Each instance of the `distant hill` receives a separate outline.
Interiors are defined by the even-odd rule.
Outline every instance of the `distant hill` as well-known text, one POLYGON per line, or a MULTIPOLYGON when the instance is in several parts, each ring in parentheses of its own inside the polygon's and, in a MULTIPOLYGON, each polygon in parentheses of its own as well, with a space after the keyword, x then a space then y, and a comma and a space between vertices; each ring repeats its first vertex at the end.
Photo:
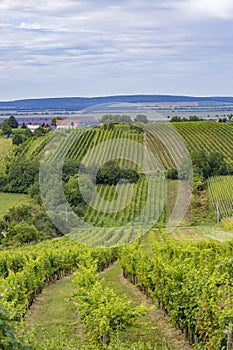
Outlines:
POLYGON ((214 105, 218 105, 233 104, 233 97, 200 97, 186 96, 164 95, 120 95, 118 96, 92 97, 88 98, 84 97, 52 98, 29 99, 12 101, 0 102, 0 110, 15 110, 19 111, 48 110, 61 110, 76 111, 80 110, 100 104, 115 103, 178 103, 182 102, 191 103, 196 102, 203 106, 214 105))

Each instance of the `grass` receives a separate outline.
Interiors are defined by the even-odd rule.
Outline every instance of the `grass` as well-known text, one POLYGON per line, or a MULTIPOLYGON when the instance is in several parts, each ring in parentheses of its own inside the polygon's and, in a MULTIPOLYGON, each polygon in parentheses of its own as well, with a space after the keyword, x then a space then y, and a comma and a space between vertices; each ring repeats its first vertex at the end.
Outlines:
MULTIPOLYGON (((187 226, 189 227, 177 227, 171 234, 172 238, 179 240, 185 241, 186 240, 192 241, 201 240, 207 241, 210 239, 206 236, 205 236, 204 232, 197 227, 187 226)), ((210 228, 209 226, 206 227, 210 228)))
POLYGON ((21 204, 27 200, 28 198, 28 196, 24 194, 6 193, 4 193, 0 192, 0 217, 4 215, 11 207, 21 204))
POLYGON ((151 300, 146 297, 143 293, 141 293, 137 287, 131 284, 125 279, 123 278, 121 270, 117 263, 103 274, 104 280, 104 285, 112 288, 117 295, 123 297, 127 300, 130 300, 134 305, 138 305, 142 303, 148 307, 148 311, 146 315, 138 320, 133 327, 131 327, 118 336, 123 341, 130 341, 131 343, 139 341, 145 344, 149 343, 157 349, 184 350, 192 349, 184 339, 180 331, 177 330, 170 325, 168 319, 164 315, 162 311, 153 306, 151 300))
MULTIPOLYGON (((220 225, 204 225, 202 226, 189 226, 177 227, 170 235, 170 237, 176 240, 189 241, 209 241, 213 239, 223 242, 224 241, 233 239, 233 231, 224 230, 220 225)), ((154 229, 145 235, 143 239, 143 246, 146 251, 151 251, 151 239, 152 235, 156 236, 157 240, 162 240, 159 234, 159 230, 154 229)))
POLYGON ((8 139, 4 137, 0 137, 0 160, 5 157, 5 156, 9 150, 12 146, 12 140, 10 139, 8 139))
POLYGON ((220 225, 217 225, 213 226, 201 226, 197 228, 203 233, 203 235, 206 237, 217 240, 221 242, 233 239, 233 232, 224 230, 220 225))
POLYGON ((72 275, 61 280, 46 287, 36 301, 27 315, 26 319, 27 325, 27 331, 33 338, 36 345, 36 349, 41 350, 52 350, 79 349, 81 336, 83 338, 83 330, 81 325, 76 326, 77 316, 75 313, 75 307, 72 301, 67 298, 71 296, 75 289, 74 285, 72 283, 72 275))
MULTIPOLYGON (((100 349, 105 348, 93 346, 86 341, 85 336, 85 327, 77 323, 78 317, 75 312, 75 307, 70 297, 76 288, 72 283, 73 276, 69 276, 61 280, 46 287, 36 301, 26 316, 26 333, 32 338, 37 350, 53 350, 100 349)), ((134 326, 129 328, 118 336, 118 341, 114 344, 110 345, 108 349, 114 350, 127 349, 144 350, 148 349, 167 350, 186 350, 191 349, 184 340, 180 332, 170 326, 162 311, 152 307, 151 301, 134 286, 124 279, 118 264, 114 265, 99 275, 104 278, 104 285, 112 288, 117 295, 131 301, 134 306, 143 303, 148 307, 148 311, 147 315, 139 319, 134 326)))

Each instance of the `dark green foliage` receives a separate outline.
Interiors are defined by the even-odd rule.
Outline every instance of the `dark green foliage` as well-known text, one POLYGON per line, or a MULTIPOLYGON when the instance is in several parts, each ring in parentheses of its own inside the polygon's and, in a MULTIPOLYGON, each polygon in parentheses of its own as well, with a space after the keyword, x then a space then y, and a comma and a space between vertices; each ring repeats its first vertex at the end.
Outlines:
POLYGON ((130 116, 126 115, 114 115, 108 114, 110 115, 105 115, 101 118, 100 123, 107 124, 113 123, 114 124, 119 123, 128 124, 132 124, 132 120, 130 116))
POLYGON ((23 143, 24 139, 22 135, 18 133, 17 133, 13 136, 12 141, 12 142, 14 145, 18 145, 22 143, 23 143))
POLYGON ((7 244, 14 244, 18 243, 21 244, 26 243, 35 242, 39 240, 40 234, 39 232, 34 225, 30 225, 23 221, 21 221, 21 222, 15 225, 9 227, 6 237, 6 240, 7 244))
POLYGON ((192 153, 191 155, 194 172, 206 179, 212 176, 222 175, 226 175, 230 173, 230 168, 228 167, 223 155, 221 153, 217 152, 212 152, 208 154, 203 150, 199 151, 197 151, 192 153))
POLYGON ((6 118, 6 120, 4 120, 1 126, 2 132, 4 135, 8 135, 8 136, 12 133, 12 129, 9 124, 9 122, 6 118))
POLYGON ((110 122, 112 123, 105 123, 104 125, 104 129, 107 130, 113 130, 114 128, 114 123, 110 122))
POLYGON ((27 159, 21 159, 18 161, 12 162, 8 167, 6 171, 5 180, 6 185, 2 188, 0 189, 7 192, 24 193, 28 193, 29 188, 34 184, 35 179, 38 174, 39 168, 39 163, 36 161, 31 161, 27 159))
POLYGON ((11 319, 11 315, 5 310, 1 304, 1 297, 0 300, 0 349, 5 350, 33 350, 32 346, 27 345, 23 339, 18 339, 16 332, 15 327, 11 319))
POLYGON ((198 122, 196 121, 201 121, 203 120, 199 117, 194 115, 193 116, 189 116, 189 119, 187 120, 192 121, 198 122))
POLYGON ((138 172, 134 169, 133 169, 124 168, 119 170, 119 181, 122 182, 130 182, 135 183, 139 180, 139 176, 138 172))
POLYGON ((30 205, 23 204, 23 205, 15 207, 10 208, 7 213, 8 214, 4 215, 4 220, 9 223, 14 222, 17 224, 23 221, 26 221, 32 217, 32 206, 30 205))
POLYGON ((178 116, 173 116, 170 120, 170 122, 180 122, 181 120, 182 119, 178 116))
POLYGON ((148 123, 148 119, 146 115, 144 115, 140 114, 136 116, 134 120, 134 122, 137 122, 146 123, 144 124, 148 123))
POLYGON ((63 166, 62 173, 62 179, 64 182, 68 182, 71 176, 78 174, 80 165, 79 161, 72 159, 65 159, 63 166))
POLYGON ((29 138, 33 136, 33 135, 32 131, 28 128, 26 127, 24 130, 24 134, 26 138, 29 138))
POLYGON ((88 177, 90 176, 82 175, 79 177, 76 173, 76 175, 70 177, 69 181, 68 182, 65 186, 65 192, 67 199, 72 206, 76 207, 80 204, 85 204, 82 194, 83 193, 85 193, 85 198, 89 198, 90 199, 92 195, 92 187, 93 185, 91 179, 88 177))
POLYGON ((173 180, 177 180, 178 178, 178 173, 177 169, 173 168, 171 168, 167 170, 166 175, 167 179, 173 180))
POLYGON ((18 123, 14 116, 10 116, 8 120, 9 124, 9 126, 13 129, 18 128, 18 123))
POLYGON ((63 118, 59 117, 54 117, 51 122, 52 127, 53 126, 56 126, 56 121, 59 120, 63 120, 63 118))
POLYGON ((42 136, 46 134, 46 130, 42 127, 41 126, 34 131, 34 136, 37 137, 42 136))
POLYGON ((99 184, 115 185, 120 182, 124 182, 124 180, 126 180, 134 183, 138 181, 139 177, 139 175, 136 170, 132 169, 123 169, 118 166, 116 162, 112 161, 109 162, 103 165, 97 174, 96 179, 96 183, 99 184))
POLYGON ((143 128, 138 125, 132 124, 134 125, 130 125, 130 130, 140 133, 143 133, 143 128))
POLYGON ((54 226, 44 209, 38 205, 28 204, 22 204, 24 205, 17 206, 10 208, 3 218, 0 222, 0 232, 4 232, 5 237, 2 235, 0 236, 1 242, 4 246, 8 246, 12 244, 20 244, 27 243, 45 239, 54 238, 61 235, 60 231, 54 226))
POLYGON ((189 118, 188 119, 184 117, 182 118, 178 116, 173 116, 170 120, 170 122, 197 122, 202 121, 202 118, 201 118, 197 116, 193 115, 194 116, 189 116, 189 118))

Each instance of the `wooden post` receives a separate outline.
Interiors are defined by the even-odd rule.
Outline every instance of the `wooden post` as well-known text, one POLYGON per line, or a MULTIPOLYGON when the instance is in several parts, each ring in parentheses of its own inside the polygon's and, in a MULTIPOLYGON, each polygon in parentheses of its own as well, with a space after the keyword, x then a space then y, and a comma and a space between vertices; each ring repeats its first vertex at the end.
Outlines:
POLYGON ((224 331, 225 335, 226 333, 228 338, 227 341, 227 350, 232 350, 232 336, 233 324, 231 320, 230 322, 227 330, 224 331))
POLYGON ((220 222, 219 206, 218 200, 216 202, 216 210, 217 220, 217 224, 221 223, 220 222))
POLYGON ((66 222, 68 222, 68 210, 67 205, 65 209, 66 222))

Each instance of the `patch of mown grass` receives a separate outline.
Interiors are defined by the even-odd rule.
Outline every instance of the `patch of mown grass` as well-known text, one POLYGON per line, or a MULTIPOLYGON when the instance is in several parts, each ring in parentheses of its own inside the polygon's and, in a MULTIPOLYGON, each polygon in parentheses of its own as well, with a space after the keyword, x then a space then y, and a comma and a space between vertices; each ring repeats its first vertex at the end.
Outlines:
POLYGON ((35 348, 39 350, 45 349, 48 350, 79 349, 84 332, 82 326, 77 324, 78 318, 75 311, 75 307, 73 301, 68 299, 76 289, 72 282, 73 276, 69 276, 58 282, 51 284, 45 288, 40 296, 39 296, 26 317, 27 327, 27 331, 32 337, 35 343, 35 348))
POLYGON ((151 349, 156 349, 163 350, 161 349, 174 350, 187 350, 193 348, 188 345, 180 331, 177 330, 170 325, 168 319, 164 317, 164 315, 162 311, 153 306, 151 300, 146 297, 137 287, 129 283, 122 275, 121 269, 116 262, 114 265, 103 273, 104 285, 113 289, 116 294, 129 300, 134 304, 145 304, 148 308, 147 314, 139 319, 134 325, 122 333, 119 334, 119 338, 123 343, 127 341, 132 344, 133 343, 140 342, 148 346, 151 345, 151 349))
POLYGON ((8 193, 4 193, 0 192, 0 217, 3 215, 12 207, 19 204, 23 204, 23 202, 27 201, 29 197, 28 196, 24 194, 8 193))
POLYGON ((104 278, 104 285, 113 289, 116 294, 126 299, 131 301, 133 305, 144 303, 148 308, 148 313, 143 317, 136 321, 134 325, 123 332, 119 332, 117 339, 109 345, 94 345, 87 341, 85 335, 85 327, 78 323, 78 318, 73 301, 69 298, 74 292, 76 287, 72 283, 73 276, 67 277, 57 282, 46 287, 33 305, 26 318, 27 328, 26 326, 27 333, 33 340, 36 350, 97 350, 99 349, 112 350, 183 350, 190 349, 185 343, 181 335, 169 325, 168 321, 164 316, 162 311, 152 307, 151 301, 134 286, 123 278, 119 265, 117 263, 99 275, 104 278))

